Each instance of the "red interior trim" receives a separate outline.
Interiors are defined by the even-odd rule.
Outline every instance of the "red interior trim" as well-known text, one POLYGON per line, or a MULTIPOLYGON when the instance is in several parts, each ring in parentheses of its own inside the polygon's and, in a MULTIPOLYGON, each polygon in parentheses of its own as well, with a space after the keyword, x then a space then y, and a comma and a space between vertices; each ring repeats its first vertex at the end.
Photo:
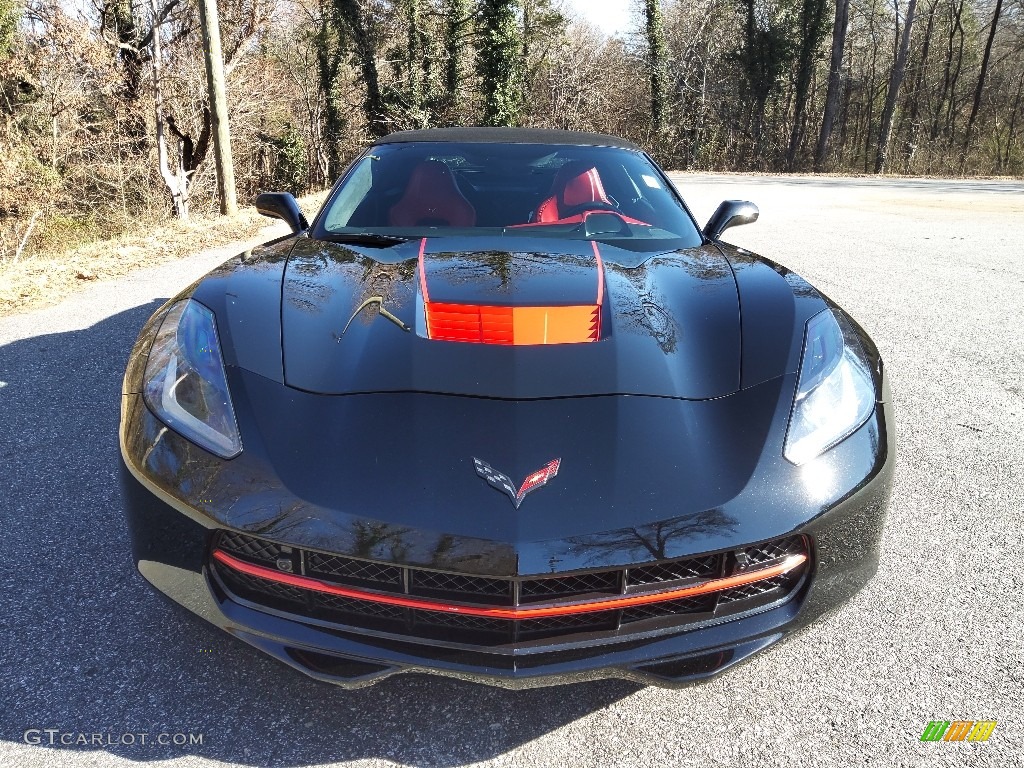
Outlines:
POLYGON ((808 558, 803 554, 790 555, 777 565, 727 577, 705 581, 688 587, 619 597, 540 607, 488 607, 436 602, 407 596, 381 593, 345 587, 298 575, 278 571, 244 562, 220 550, 214 550, 213 558, 224 565, 246 574, 295 587, 338 596, 403 607, 447 613, 513 620, 577 614, 625 608, 705 594, 741 586, 783 575, 803 565, 808 558))
POLYGON ((420 276, 420 287, 424 303, 429 302, 425 271, 424 256, 427 240, 425 236, 421 241, 418 256, 418 265, 420 276))
POLYGON ((604 272, 603 263, 596 240, 591 240, 598 271, 598 291, 596 304, 599 308, 603 306, 604 284, 604 272))
POLYGON ((506 228, 516 228, 539 227, 582 223, 589 214, 596 213, 611 213, 618 216, 624 221, 629 224, 637 226, 652 226, 648 223, 619 213, 602 210, 596 210, 594 211, 588 211, 561 219, 542 221, 538 221, 512 225, 507 225, 506 228))

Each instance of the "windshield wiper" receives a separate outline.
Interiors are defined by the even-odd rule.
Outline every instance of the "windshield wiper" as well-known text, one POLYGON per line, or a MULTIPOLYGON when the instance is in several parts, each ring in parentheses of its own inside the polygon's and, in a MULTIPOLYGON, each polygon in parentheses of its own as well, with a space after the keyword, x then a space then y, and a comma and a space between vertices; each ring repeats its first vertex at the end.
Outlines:
POLYGON ((389 247, 403 243, 408 242, 409 238, 375 233, 363 232, 357 233, 331 233, 326 236, 327 241, 348 244, 363 245, 373 247, 389 247))
POLYGON ((379 315, 392 322, 404 331, 409 332, 411 329, 408 325, 385 308, 383 304, 384 300, 382 296, 372 296, 359 305, 349 319, 341 333, 341 335, 333 334, 336 342, 340 342, 342 338, 348 330, 352 323, 362 310, 373 305, 377 306, 379 315))

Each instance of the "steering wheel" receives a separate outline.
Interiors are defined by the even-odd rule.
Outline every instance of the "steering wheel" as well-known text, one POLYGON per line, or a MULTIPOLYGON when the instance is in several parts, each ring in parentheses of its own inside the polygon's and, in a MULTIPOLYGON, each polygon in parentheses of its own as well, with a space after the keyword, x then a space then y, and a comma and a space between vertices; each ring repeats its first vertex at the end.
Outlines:
POLYGON ((599 201, 593 201, 566 208, 560 211, 560 219, 566 219, 590 211, 608 211, 614 213, 620 213, 617 206, 599 201))

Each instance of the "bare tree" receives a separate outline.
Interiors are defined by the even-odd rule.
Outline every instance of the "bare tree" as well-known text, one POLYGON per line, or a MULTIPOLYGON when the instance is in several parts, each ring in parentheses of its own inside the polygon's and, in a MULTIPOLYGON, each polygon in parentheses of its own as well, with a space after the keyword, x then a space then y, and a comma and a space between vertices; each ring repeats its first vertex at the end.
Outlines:
MULTIPOLYGON (((897 99, 905 74, 911 34, 916 7, 917 0, 909 0, 901 40, 889 81, 887 94, 881 118, 876 151, 875 172, 880 174, 885 170, 891 137, 892 121, 897 99)), ((899 20, 898 1, 896 7, 897 29, 899 20)))
POLYGON ((204 44, 204 57, 207 80, 220 205, 221 214, 237 215, 236 192, 229 131, 222 50, 216 0, 199 0, 201 25, 204 44))
POLYGON ((182 165, 182 152, 178 151, 178 160, 174 173, 170 170, 164 126, 163 103, 163 90, 161 82, 162 62, 161 39, 161 29, 162 19, 156 5, 156 0, 151 0, 152 24, 150 35, 152 44, 152 67, 156 136, 159 171, 170 193, 175 215, 182 220, 189 219, 189 201, 188 194, 189 174, 182 165))
POLYGON ((850 0, 836 0, 836 4, 828 82, 823 116, 815 153, 814 165, 815 171, 820 171, 826 161, 830 140, 839 106, 842 82, 843 60, 849 22, 850 0))
POLYGON ((997 0, 981 64, 980 71, 969 118, 967 122, 963 145, 964 163, 966 162, 966 154, 969 148, 973 129, 980 107, 986 78, 988 73, 994 39, 1003 6, 1003 0, 997 0))
POLYGON ((816 63, 817 52, 822 43, 826 28, 827 0, 802 0, 798 15, 800 31, 797 58, 797 71, 794 90, 793 122, 786 159, 786 170, 793 170, 798 152, 804 136, 807 104, 810 86, 816 63))

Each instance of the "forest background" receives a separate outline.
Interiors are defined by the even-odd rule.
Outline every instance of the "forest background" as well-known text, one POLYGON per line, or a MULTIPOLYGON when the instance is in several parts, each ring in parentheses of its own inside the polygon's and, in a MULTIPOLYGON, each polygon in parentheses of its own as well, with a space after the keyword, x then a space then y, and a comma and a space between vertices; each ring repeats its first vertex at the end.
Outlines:
MULTIPOLYGON (((662 165, 673 170, 1018 177, 1024 174, 1024 0, 632 0, 632 27, 621 35, 607 36, 557 0, 218 0, 235 185, 242 206, 264 189, 308 193, 329 187, 352 157, 374 139, 395 130, 456 125, 511 125, 594 131, 626 137, 647 148, 662 165)), ((40 257, 216 212, 218 197, 198 0, 0 0, 0 265, 40 257), (186 192, 171 200, 175 178, 186 192)))

